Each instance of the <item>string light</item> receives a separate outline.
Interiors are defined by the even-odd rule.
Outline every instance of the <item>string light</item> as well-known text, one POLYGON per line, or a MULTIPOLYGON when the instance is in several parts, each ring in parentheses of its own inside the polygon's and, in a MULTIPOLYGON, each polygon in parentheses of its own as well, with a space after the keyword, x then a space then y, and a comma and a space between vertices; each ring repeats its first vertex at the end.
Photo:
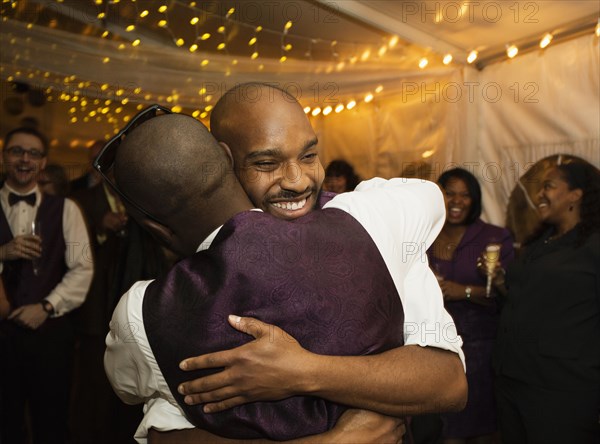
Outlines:
POLYGON ((311 113, 312 116, 315 117, 321 113, 321 108, 317 106, 317 107, 314 108, 311 113))
POLYGON ((375 90, 376 93, 378 94, 382 92, 384 88, 383 89, 383 85, 378 85, 376 89, 375 90))
POLYGON ((304 110, 305 114, 307 114, 311 111, 311 107, 310 106, 306 106, 305 108, 304 106, 304 110))
POLYGON ((338 104, 335 109, 335 112, 338 113, 339 113, 344 110, 344 105, 342 104, 338 104))
POLYGON ((449 65, 452 61, 453 60, 453 56, 449 53, 445 55, 443 59, 443 64, 445 65, 449 65))
POLYGON ((512 59, 513 58, 517 55, 519 51, 517 47, 518 46, 512 45, 508 46, 507 44, 506 50, 507 56, 512 59))
POLYGON ((474 62, 477 58, 478 57, 478 53, 476 50, 472 50, 469 54, 467 58, 467 62, 470 64, 474 62))
POLYGON ((356 102, 355 100, 351 100, 351 102, 350 100, 346 106, 346 109, 350 110, 354 108, 356 106, 356 102))
POLYGON ((551 42, 553 38, 553 35, 550 33, 546 33, 540 42, 539 45, 541 49, 543 49, 547 47, 551 42))
POLYGON ((323 115, 325 116, 329 115, 332 111, 333 110, 331 106, 328 106, 323 109, 323 115))
POLYGON ((365 102, 368 103, 372 101, 374 97, 372 93, 367 93, 367 94, 364 99, 365 102))
POLYGON ((428 64, 429 63, 427 58, 424 57, 419 60, 419 64, 418 65, 420 69, 424 69, 428 64))

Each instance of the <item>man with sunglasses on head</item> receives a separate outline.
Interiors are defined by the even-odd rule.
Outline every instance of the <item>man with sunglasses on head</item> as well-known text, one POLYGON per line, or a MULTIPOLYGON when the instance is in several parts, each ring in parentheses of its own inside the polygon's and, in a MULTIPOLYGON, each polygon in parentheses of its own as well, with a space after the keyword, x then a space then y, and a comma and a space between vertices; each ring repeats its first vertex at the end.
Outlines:
POLYGON ((87 230, 79 208, 73 201, 41 193, 37 184, 37 175, 46 165, 48 146, 46 138, 37 130, 30 128, 17 128, 5 136, 2 157, 7 179, 0 191, 0 268, 11 311, 7 319, 0 321, 0 334, 4 337, 0 359, 7 375, 0 383, 3 403, 1 422, 2 442, 22 442, 25 436, 25 404, 29 405, 33 443, 64 443, 67 439, 67 419, 73 337, 70 321, 64 316, 82 304, 92 279, 93 265, 89 247, 87 230), (34 223, 41 231, 33 230, 34 223))
MULTIPOLYGON (((193 178, 203 171, 202 180, 208 180, 212 174, 215 183, 231 179, 228 162, 207 160, 205 153, 199 152, 193 156, 201 160, 196 163, 184 153, 172 150, 180 149, 179 144, 188 144, 197 143, 202 137, 190 122, 180 126, 183 122, 172 120, 174 116, 165 116, 171 119, 166 123, 161 124, 154 121, 143 124, 139 131, 134 130, 126 135, 122 146, 127 145, 129 153, 138 153, 135 161, 130 157, 123 166, 117 168, 117 184, 125 190, 124 200, 132 210, 131 214, 136 217, 159 237, 163 238, 167 242, 178 244, 180 250, 184 247, 186 255, 190 255, 196 249, 192 246, 202 241, 208 233, 206 225, 212 226, 216 223, 216 227, 241 210, 239 205, 252 207, 244 194, 237 191, 224 194, 213 187, 209 195, 208 204, 204 200, 207 193, 199 193, 193 178), (171 183, 164 192, 168 194, 168 199, 161 199, 157 202, 158 190, 153 191, 152 186, 147 179, 151 177, 157 181, 161 178, 160 183, 171 183), (172 178, 165 180, 164 174, 168 174, 169 167, 176 170, 172 178), (193 227, 185 228, 186 221, 195 220, 193 227), (165 149, 169 144, 168 159, 162 159, 166 156, 162 153, 165 149), (191 210, 182 205, 184 201, 195 209, 191 210), (192 167, 185 168, 186 165, 193 165, 193 171, 187 172, 192 167), (190 241, 190 236, 195 236, 196 241, 190 241), (183 242, 185 236, 188 236, 187 242, 183 242), (178 141, 174 149, 173 141, 178 141), (231 210, 232 214, 222 214, 231 210), (156 129, 155 125, 160 126, 160 130, 156 129), (189 199, 184 196, 190 193, 189 199), (141 155, 146 156, 140 161, 141 155), (160 222, 167 219, 167 223, 160 222), (147 210, 153 207, 153 211, 147 210)), ((179 318, 169 320, 171 316, 157 313, 152 310, 145 312, 142 320, 141 313, 141 299, 146 307, 146 300, 155 296, 144 297, 144 293, 148 294, 147 282, 138 287, 134 287, 122 300, 115 313, 111 334, 107 339, 108 349, 105 361, 107 372, 113 383, 116 390, 124 400, 131 402, 147 401, 147 417, 141 428, 143 437, 149 428, 154 426, 161 430, 170 430, 190 427, 183 417, 181 409, 189 410, 196 415, 203 415, 208 422, 212 421, 211 416, 218 422, 220 415, 205 415, 200 408, 186 407, 183 403, 183 397, 176 392, 178 381, 183 381, 187 374, 177 373, 175 380, 168 378, 173 375, 173 371, 178 372, 176 368, 160 366, 160 370, 167 373, 170 390, 159 389, 152 381, 156 376, 156 370, 146 369, 145 358, 141 357, 139 348, 144 349, 148 341, 146 337, 141 340, 139 334, 143 330, 144 335, 153 331, 157 324, 152 319, 181 328, 191 324, 179 318), (180 407, 176 407, 175 411, 171 410, 171 418, 168 411, 160 411, 159 403, 166 404, 161 397, 165 398, 177 398, 180 407), (119 331, 119 329, 132 323, 136 325, 138 330, 119 331), (132 358, 135 362, 134 366, 122 361, 126 361, 132 358), (123 341, 128 335, 135 341, 123 341), (129 368, 135 368, 135 375, 130 373, 129 368), (156 391, 161 391, 161 396, 156 395, 156 391), (170 419, 165 426, 164 419, 170 419), (181 417, 178 423, 176 416, 181 417), (143 322, 144 328, 139 329, 143 322), (137 377, 137 382, 131 379, 137 377), (152 416, 155 411, 159 413, 152 416)), ((456 336, 454 331, 455 347, 452 351, 438 350, 439 354, 432 352, 430 361, 413 369, 408 366, 397 371, 393 378, 400 381, 406 385, 406 391, 410 393, 405 397, 414 399, 431 409, 457 409, 464 402, 465 390, 463 369, 458 354, 460 354, 460 340, 456 336), (430 385, 430 389, 421 389, 419 395, 412 391, 409 383, 412 379, 414 386, 417 380, 423 381, 425 385, 430 385), (437 364, 444 362, 447 352, 450 356, 451 370, 437 364), (442 387, 440 396, 437 384, 428 384, 441 378, 442 387), (425 368, 426 372, 421 373, 419 369, 425 368)), ((385 228, 381 227, 383 231, 391 230, 398 233, 391 237, 397 242, 399 237, 405 239, 411 239, 410 244, 418 243, 418 238, 428 231, 431 227, 426 215, 435 205, 415 212, 400 211, 398 217, 405 218, 406 226, 409 231, 405 231, 403 224, 395 224, 393 229, 389 226, 385 228), (409 221, 412 216, 424 216, 422 228, 426 231, 415 234, 410 234, 410 227, 420 226, 415 220, 409 221)), ((380 186, 384 188, 388 186, 376 181, 364 186, 366 193, 364 197, 368 199, 381 192, 385 196, 391 199, 381 206, 388 211, 396 205, 404 208, 408 203, 413 201, 414 197, 408 189, 414 190, 419 194, 418 188, 406 188, 404 192, 398 193, 403 197, 399 201, 393 197, 393 189, 399 182, 390 182, 390 197, 385 190, 372 191, 380 186), (368 195, 371 191, 375 195, 368 195)), ((433 293, 440 291, 432 274, 427 281, 426 276, 429 271, 425 263, 414 266, 426 275, 412 276, 414 281, 407 285, 414 285, 417 281, 420 288, 433 293)), ((111 167, 111 159, 120 154, 116 147, 120 140, 112 146, 107 146, 104 152, 96 162, 104 169, 111 167), (102 157, 110 160, 104 163, 102 157)), ((230 312, 223 310, 225 314, 214 319, 215 324, 226 330, 219 330, 219 335, 236 335, 239 340, 241 335, 232 329, 227 331, 228 326, 224 322, 226 317, 230 312)), ((451 319, 443 317, 443 310, 433 310, 433 314, 445 328, 451 327, 451 319)), ((267 285, 278 277, 283 278, 289 275, 278 273, 274 276, 256 276, 257 281, 267 285)), ((179 356, 185 357, 185 350, 181 350, 179 346, 188 347, 187 340, 183 341, 179 340, 173 343, 173 348, 179 356)), ((384 319, 372 320, 365 325, 375 328, 390 328, 384 319)), ((410 407, 405 404, 396 406, 392 414, 404 415, 411 412, 410 407)), ((396 265, 403 271, 393 272, 395 276, 406 272, 409 266, 400 259, 396 265)), ((411 361, 415 349, 407 346, 407 353, 401 357, 411 361)), ((429 189, 426 185, 418 183, 425 197, 435 199, 434 195, 423 190, 429 189)), ((329 265, 335 267, 335 260, 324 259, 320 266, 325 267, 329 265)), ((176 292, 172 297, 186 299, 190 294, 183 295, 176 292)), ((236 411, 243 411, 247 408, 252 409, 256 406, 242 406, 236 411)), ((349 297, 357 297, 346 287, 345 291, 349 297)), ((261 236, 265 233, 258 227, 255 235, 261 236)), ((369 256, 376 260, 378 254, 376 250, 369 256)), ((235 299, 244 300, 244 295, 236 294, 235 299)), ((173 399, 168 403, 171 407, 178 406, 173 399)), ((401 301, 397 293, 395 293, 394 303, 401 301)), ((196 335, 191 332, 187 335, 197 341, 196 335)), ((392 324, 402 329, 402 321, 392 324)), ((398 388, 394 382, 390 382, 390 388, 398 388)), ((331 280, 340 278, 331 273, 331 280)), ((355 311, 356 316, 362 315, 359 309, 355 311)), ((117 166, 123 160, 117 156, 117 166)), ((382 264, 379 270, 386 270, 386 266, 382 264)), ((401 361, 392 361, 399 367, 401 361)), ((244 255, 240 254, 240 261, 244 261, 244 255)), ((154 289, 150 289, 150 294, 156 294, 154 289)), ((318 307, 309 307, 313 310, 319 311, 318 307)), ((315 246, 319 246, 319 241, 315 240, 315 246)), ((265 263, 265 267, 269 267, 272 263, 265 263)), ((441 305, 441 297, 438 293, 438 298, 441 305)), ((415 409, 422 408, 420 403, 415 409)), ((239 182, 235 190, 240 189, 239 182)), ((369 280, 369 286, 375 284, 369 280)), ((393 292, 397 288, 392 284, 393 292)), ((197 321, 204 326, 204 321, 197 321)), ((390 245, 394 243, 390 237, 390 245)), ((298 272, 289 271, 293 275, 298 272)), ((164 119, 166 117, 161 117, 155 120, 164 119)), ((327 231, 328 235, 332 236, 331 232, 327 231)), ((194 303, 189 308, 194 309, 194 303)), ((392 398, 396 395, 390 392, 392 398)), ((250 241, 247 246, 252 247, 250 241)), ((238 292, 245 293, 245 289, 238 292)), ((247 318, 240 321, 247 322, 247 318)), ((410 279, 407 273, 406 280, 410 279)), ((355 337, 350 342, 356 341, 355 337)), ((373 364, 374 360, 367 363, 373 364)), ((207 183, 207 187, 213 186, 207 183)), ((190 310, 182 310, 186 313, 190 310)), ((159 350, 165 346, 156 348, 159 350)), ((318 215, 315 217, 326 217, 318 215)), ((402 246, 396 245, 398 249, 402 246)), ((397 249, 395 255, 399 254, 397 249)), ((345 303, 351 304, 349 300, 345 303)), ((153 303, 149 301, 148 306, 153 303)), ((157 337, 162 338, 163 334, 157 337)), ((148 337, 154 334, 150 333, 148 337)))
MULTIPOLYGON (((224 366, 227 371, 184 383, 180 389, 190 404, 207 403, 210 410, 216 412, 249 402, 275 400, 295 395, 315 394, 327 399, 388 414, 410 414, 434 412, 442 410, 447 388, 451 387, 441 375, 452 376, 455 362, 453 355, 442 351, 454 347, 443 335, 436 335, 431 320, 435 318, 436 305, 430 301, 435 295, 417 287, 413 293, 402 295, 405 315, 406 346, 376 357, 345 360, 344 377, 340 377, 337 357, 317 356, 301 348, 276 326, 263 323, 263 330, 280 332, 266 340, 259 339, 237 349, 185 360, 189 371, 224 366), (421 374, 432 378, 405 385, 396 378, 403 368, 415 368, 421 374), (431 371, 433 362, 439 370, 438 377, 431 371), (363 378, 368 370, 373 377, 363 378)), ((222 96, 211 113, 211 132, 218 141, 227 145, 232 154, 235 173, 249 198, 256 207, 279 218, 293 220, 323 206, 335 194, 321 190, 324 174, 318 155, 316 135, 302 107, 294 97, 279 88, 268 84, 251 82, 237 85, 222 96)), ((412 423, 421 427, 429 427, 420 416, 412 423)), ((261 321, 249 320, 255 325, 261 321)))

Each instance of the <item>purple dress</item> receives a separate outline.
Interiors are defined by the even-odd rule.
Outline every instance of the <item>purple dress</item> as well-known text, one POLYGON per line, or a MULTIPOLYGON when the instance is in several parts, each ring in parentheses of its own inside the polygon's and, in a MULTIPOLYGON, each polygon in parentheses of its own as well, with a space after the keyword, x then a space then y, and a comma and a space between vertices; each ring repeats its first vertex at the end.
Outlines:
MULTIPOLYGON (((467 378, 469 388, 467 405, 463 411, 456 413, 450 413, 442 415, 444 422, 444 438, 465 438, 493 433, 497 430, 495 401, 493 387, 493 373, 491 365, 492 351, 496 335, 498 316, 496 301, 490 306, 484 306, 464 300, 446 302, 445 307, 454 320, 458 331, 463 340, 463 350, 466 358, 467 378)), ((468 227, 455 251, 451 262, 434 257, 431 248, 428 252, 429 264, 446 280, 465 285, 486 286, 486 279, 476 268, 477 259, 489 243, 501 243, 501 261, 504 268, 514 257, 513 242, 508 230, 484 222, 479 219, 468 227)))

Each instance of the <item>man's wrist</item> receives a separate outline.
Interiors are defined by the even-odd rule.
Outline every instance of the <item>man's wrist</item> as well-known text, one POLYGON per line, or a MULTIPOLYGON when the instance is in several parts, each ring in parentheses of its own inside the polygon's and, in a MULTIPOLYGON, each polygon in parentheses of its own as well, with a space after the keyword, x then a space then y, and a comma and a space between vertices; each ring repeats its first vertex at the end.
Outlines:
POLYGON ((40 303, 44 311, 50 316, 52 316, 53 315, 55 311, 53 306, 49 301, 44 299, 40 303))

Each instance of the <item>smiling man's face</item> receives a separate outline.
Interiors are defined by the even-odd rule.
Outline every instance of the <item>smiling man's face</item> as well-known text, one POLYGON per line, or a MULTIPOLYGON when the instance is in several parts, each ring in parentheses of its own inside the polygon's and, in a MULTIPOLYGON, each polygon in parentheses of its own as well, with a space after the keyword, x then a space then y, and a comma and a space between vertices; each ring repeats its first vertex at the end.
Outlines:
POLYGON ((45 168, 47 158, 42 141, 35 135, 24 133, 16 133, 11 136, 3 150, 3 160, 6 172, 6 183, 15 190, 19 192, 27 192, 34 188, 38 173, 45 168))
POLYGON ((305 215, 315 207, 324 177, 324 171, 318 156, 316 135, 301 107, 297 103, 286 101, 280 96, 273 100, 253 104, 236 113, 238 135, 235 145, 230 147, 234 161, 235 172, 246 192, 255 206, 279 218, 290 220, 305 215))

